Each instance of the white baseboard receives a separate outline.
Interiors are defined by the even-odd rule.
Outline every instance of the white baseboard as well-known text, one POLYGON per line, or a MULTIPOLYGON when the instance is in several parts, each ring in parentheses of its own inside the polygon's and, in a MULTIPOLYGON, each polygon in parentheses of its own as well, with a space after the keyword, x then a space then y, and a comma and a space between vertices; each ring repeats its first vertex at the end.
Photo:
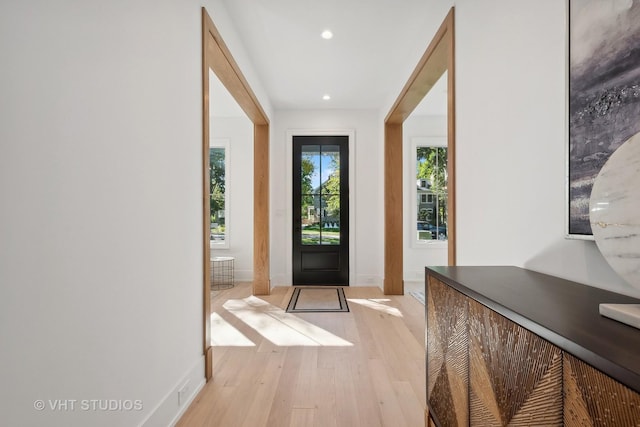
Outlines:
POLYGON ((179 420, 196 396, 205 385, 204 370, 204 356, 202 356, 189 371, 166 395, 141 424, 142 427, 159 427, 174 426, 179 420))
POLYGON ((249 282, 253 281, 253 270, 240 270, 236 269, 235 271, 234 269, 234 280, 237 282, 249 282))
POLYGON ((382 289, 383 285, 383 280, 380 276, 372 275, 357 275, 354 283, 349 284, 355 287, 359 287, 376 286, 382 289))
POLYGON ((425 284, 424 280, 405 280, 404 283, 404 287, 405 295, 412 291, 424 291, 425 289, 425 284))
POLYGON ((405 279, 404 277, 405 282, 408 281, 420 281, 424 283, 425 279, 425 271, 423 267, 422 269, 418 270, 410 271, 406 273, 405 274, 405 279))
MULTIPOLYGON (((359 287, 372 286, 376 286, 382 288, 383 284, 383 280, 381 277, 374 275, 358 275, 356 278, 354 283, 350 283, 350 286, 359 287)), ((283 275, 274 275, 271 280, 272 287, 279 286, 292 286, 292 281, 291 277, 283 275)))
POLYGON ((271 279, 271 285, 272 287, 279 286, 291 286, 292 284, 292 279, 290 275, 289 276, 285 275, 274 275, 271 279))

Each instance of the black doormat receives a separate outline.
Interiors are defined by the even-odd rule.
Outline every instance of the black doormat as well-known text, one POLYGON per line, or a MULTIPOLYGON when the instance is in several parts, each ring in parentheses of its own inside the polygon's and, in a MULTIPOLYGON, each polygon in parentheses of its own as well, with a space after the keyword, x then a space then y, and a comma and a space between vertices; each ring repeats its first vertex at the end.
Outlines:
POLYGON ((339 287, 309 287, 305 286, 295 288, 286 310, 286 312, 296 313, 309 312, 349 312, 349 310, 343 288, 339 287))

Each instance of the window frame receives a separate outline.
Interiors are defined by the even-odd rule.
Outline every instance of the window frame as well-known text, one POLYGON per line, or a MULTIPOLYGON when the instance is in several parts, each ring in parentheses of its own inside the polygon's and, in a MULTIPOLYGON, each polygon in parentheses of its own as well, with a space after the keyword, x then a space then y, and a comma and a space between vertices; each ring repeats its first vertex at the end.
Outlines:
POLYGON ((224 215, 225 221, 224 242, 219 242, 210 239, 210 249, 213 250, 229 249, 230 247, 231 224, 230 207, 230 189, 231 183, 229 170, 230 160, 230 140, 226 138, 212 138, 208 149, 215 148, 223 148, 225 152, 224 166, 225 170, 225 204, 224 215))
POLYGON ((411 153, 409 157, 409 163, 408 172, 410 176, 411 190, 411 208, 409 214, 409 236, 410 246, 415 249, 423 249, 448 248, 448 232, 447 235, 447 240, 422 240, 418 239, 417 221, 418 205, 418 197, 416 197, 416 185, 418 182, 417 174, 418 168, 417 159, 416 161, 418 147, 437 147, 448 148, 446 136, 432 136, 428 137, 415 137, 411 138, 411 153))

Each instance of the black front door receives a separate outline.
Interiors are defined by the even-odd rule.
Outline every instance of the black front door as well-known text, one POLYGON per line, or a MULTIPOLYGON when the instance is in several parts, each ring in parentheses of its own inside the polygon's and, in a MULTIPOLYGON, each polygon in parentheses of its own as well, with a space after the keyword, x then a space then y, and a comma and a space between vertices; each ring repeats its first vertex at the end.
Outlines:
POLYGON ((349 241, 348 166, 348 136, 293 136, 293 285, 341 285, 345 286, 349 284, 349 241))

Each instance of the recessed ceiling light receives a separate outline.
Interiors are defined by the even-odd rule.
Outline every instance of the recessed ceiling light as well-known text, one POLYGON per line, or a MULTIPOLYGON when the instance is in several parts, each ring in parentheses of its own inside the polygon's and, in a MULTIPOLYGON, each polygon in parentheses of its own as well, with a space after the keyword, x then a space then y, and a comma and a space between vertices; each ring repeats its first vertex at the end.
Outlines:
POLYGON ((333 33, 330 30, 326 29, 328 30, 324 30, 321 34, 322 38, 327 40, 332 38, 333 37, 333 33))
POLYGON ((322 99, 325 100, 329 100, 331 99, 330 95, 326 94, 324 95, 323 95, 322 99))

